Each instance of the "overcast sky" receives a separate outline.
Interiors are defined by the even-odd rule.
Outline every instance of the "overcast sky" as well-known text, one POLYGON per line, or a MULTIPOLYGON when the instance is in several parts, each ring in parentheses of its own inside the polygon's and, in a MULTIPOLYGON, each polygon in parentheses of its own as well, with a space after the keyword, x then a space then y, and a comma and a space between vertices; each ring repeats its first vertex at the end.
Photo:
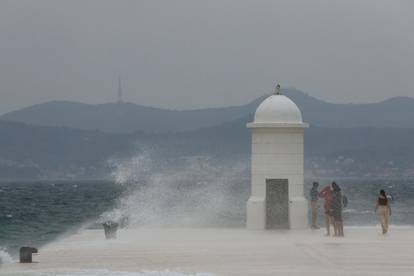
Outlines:
POLYGON ((408 0, 325 0, 282 1, 272 0, 164 0, 133 0, 91 1, 85 0, 49 1, 0 0, 0 113, 49 100, 67 100, 95 103, 115 101, 118 75, 122 76, 125 100, 145 105, 181 109, 242 104, 271 91, 276 81, 286 87, 295 87, 321 99, 333 102, 372 102, 395 96, 414 96, 414 1, 408 0))

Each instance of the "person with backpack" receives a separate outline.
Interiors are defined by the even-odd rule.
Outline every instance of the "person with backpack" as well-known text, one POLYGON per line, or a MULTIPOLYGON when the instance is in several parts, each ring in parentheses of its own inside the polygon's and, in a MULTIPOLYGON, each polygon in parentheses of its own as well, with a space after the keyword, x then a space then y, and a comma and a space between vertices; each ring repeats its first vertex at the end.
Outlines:
POLYGON ((343 224, 342 216, 343 202, 343 197, 341 192, 341 188, 339 186, 336 182, 332 182, 331 187, 332 185, 332 217, 334 221, 334 236, 341 237, 345 236, 344 235, 343 224))

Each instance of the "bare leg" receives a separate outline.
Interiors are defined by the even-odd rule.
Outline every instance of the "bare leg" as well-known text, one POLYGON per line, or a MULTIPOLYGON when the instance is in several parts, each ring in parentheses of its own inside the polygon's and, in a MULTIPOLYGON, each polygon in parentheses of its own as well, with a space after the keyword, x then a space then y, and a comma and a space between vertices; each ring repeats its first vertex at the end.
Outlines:
POLYGON ((388 229, 387 224, 388 223, 386 213, 387 210, 384 207, 380 206, 378 210, 378 214, 382 229, 382 233, 385 234, 386 234, 388 229))
POLYGON ((312 228, 314 228, 314 229, 318 228, 317 223, 317 202, 311 202, 312 218, 312 228))
POLYGON ((325 220, 327 233, 325 234, 328 236, 330 236, 330 228, 331 220, 329 215, 327 214, 325 214, 325 220))
POLYGON ((334 236, 339 236, 339 223, 336 221, 334 221, 334 236))
POLYGON ((339 223, 338 221, 338 227, 339 225, 338 229, 339 227, 339 236, 343 237, 344 236, 343 223, 341 220, 339 223))
POLYGON ((388 231, 389 223, 389 212, 388 207, 384 213, 384 229, 383 231, 385 235, 388 231))

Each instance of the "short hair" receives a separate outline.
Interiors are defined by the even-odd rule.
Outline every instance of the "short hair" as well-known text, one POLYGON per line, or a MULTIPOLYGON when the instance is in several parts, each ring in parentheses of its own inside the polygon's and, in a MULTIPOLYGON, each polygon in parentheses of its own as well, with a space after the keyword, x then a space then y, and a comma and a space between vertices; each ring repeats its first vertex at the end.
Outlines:
POLYGON ((334 191, 340 191, 341 190, 338 184, 334 181, 334 183, 333 181, 331 185, 334 191))

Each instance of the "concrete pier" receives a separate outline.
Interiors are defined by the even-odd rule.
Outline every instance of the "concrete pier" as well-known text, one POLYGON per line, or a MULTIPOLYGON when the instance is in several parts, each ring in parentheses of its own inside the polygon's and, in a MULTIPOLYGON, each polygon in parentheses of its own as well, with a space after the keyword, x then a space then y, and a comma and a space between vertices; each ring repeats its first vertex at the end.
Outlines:
MULTIPOLYGON (((148 275, 137 273, 145 271, 167 271, 193 275, 197 273, 210 273, 214 275, 321 275, 325 276, 340 275, 414 275, 414 227, 391 227, 389 235, 381 236, 379 227, 349 227, 345 229, 345 238, 323 237, 324 230, 254 231, 242 229, 153 229, 147 228, 120 230, 117 240, 106 240, 101 230, 83 230, 74 235, 64 238, 39 249, 39 254, 33 256, 33 264, 21 264, 17 263, 7 264, 0 268, 0 275, 148 275), (99 273, 102 269, 106 272, 99 273)), ((151 275, 170 275, 168 274, 150 274, 151 275)))

